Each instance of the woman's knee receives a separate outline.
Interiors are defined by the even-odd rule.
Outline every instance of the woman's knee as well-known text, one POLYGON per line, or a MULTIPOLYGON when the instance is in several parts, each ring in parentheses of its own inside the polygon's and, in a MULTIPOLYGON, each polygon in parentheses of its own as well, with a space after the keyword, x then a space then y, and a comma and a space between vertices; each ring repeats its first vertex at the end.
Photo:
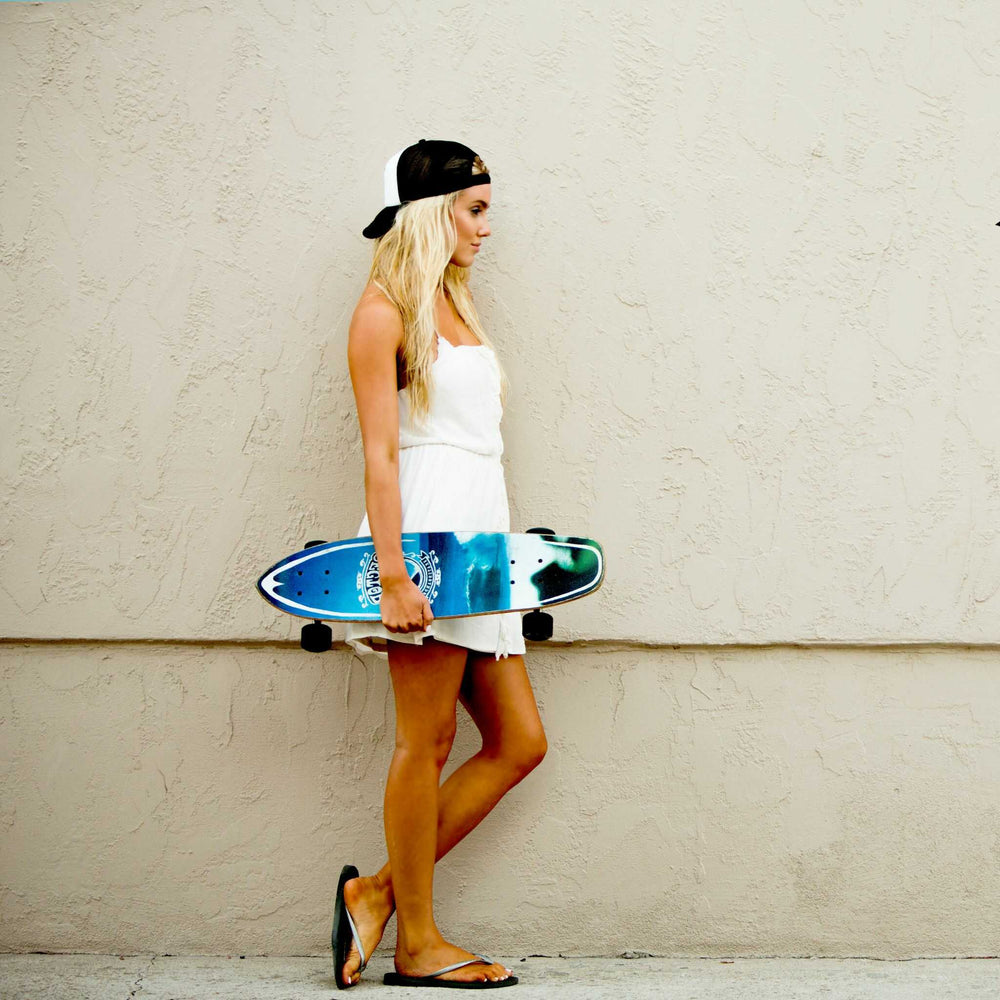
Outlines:
POLYGON ((456 722, 453 718, 434 727, 427 728, 423 727, 418 731, 397 732, 396 743, 396 754, 412 760, 431 760, 439 770, 443 768, 450 754, 456 734, 456 722))
POLYGON ((547 752, 548 746, 544 731, 539 727, 526 744, 524 750, 523 764, 525 768, 525 773, 529 773, 542 762, 547 752))
POLYGON ((518 734, 517 738, 505 741, 497 755, 511 771, 516 780, 520 780, 536 768, 544 758, 547 751, 547 741, 544 731, 540 727, 518 734))

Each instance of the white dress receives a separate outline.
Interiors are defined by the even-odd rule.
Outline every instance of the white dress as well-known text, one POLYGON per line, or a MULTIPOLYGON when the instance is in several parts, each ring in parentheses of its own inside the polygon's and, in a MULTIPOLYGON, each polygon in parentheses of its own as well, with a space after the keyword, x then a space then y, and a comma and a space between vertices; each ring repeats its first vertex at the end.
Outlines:
MULTIPOLYGON (((456 346, 438 335, 438 356, 431 369, 432 389, 430 413, 420 425, 412 421, 408 395, 404 389, 397 394, 399 413, 399 479, 403 531, 509 531, 509 508, 502 466, 500 371, 494 352, 484 345, 456 346)), ((387 658, 385 640, 420 644, 429 636, 476 651, 494 653, 496 657, 525 653, 519 613, 435 620, 422 632, 390 633, 381 622, 346 624, 346 640, 357 653, 387 658)), ((369 521, 366 514, 356 534, 370 535, 369 521)))

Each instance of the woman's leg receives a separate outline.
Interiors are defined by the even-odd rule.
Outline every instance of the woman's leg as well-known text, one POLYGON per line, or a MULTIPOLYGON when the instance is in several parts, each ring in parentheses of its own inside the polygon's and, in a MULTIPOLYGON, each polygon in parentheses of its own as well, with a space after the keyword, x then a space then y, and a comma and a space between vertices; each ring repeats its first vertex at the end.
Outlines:
POLYGON ((482 748, 452 774, 442 787, 442 803, 438 843, 441 857, 478 825, 506 793, 531 772, 542 760, 548 748, 523 656, 511 656, 497 661, 494 656, 471 652, 459 697, 482 736, 482 748))
MULTIPOLYGON (((546 752, 545 736, 522 656, 513 656, 497 661, 492 654, 469 653, 459 695, 482 736, 483 748, 456 770, 439 789, 435 859, 440 858, 469 833, 492 809, 502 796, 538 764, 546 752)), ((390 863, 373 877, 352 880, 345 888, 345 899, 369 952, 378 944, 393 908, 393 878, 390 863)), ((353 977, 361 961, 353 947, 345 967, 345 978, 353 977)))
POLYGON ((455 711, 466 662, 466 650, 430 640, 421 646, 390 642, 389 663, 396 708, 396 744, 385 787, 384 820, 387 848, 397 874, 393 884, 402 938, 411 937, 415 942, 433 936, 432 889, 437 833, 440 774, 450 752, 455 733, 455 711))
MULTIPOLYGON (((451 964, 473 958, 473 954, 446 942, 435 924, 433 913, 433 876, 438 834, 440 777, 455 736, 455 711, 466 666, 467 650, 429 640, 422 646, 394 643, 390 645, 389 662, 396 707, 396 746, 386 785, 384 819, 397 918, 396 968, 407 975, 426 975, 451 964)), ((477 964, 456 970, 444 977, 457 980, 498 980, 506 978, 509 972, 500 964, 477 964)))

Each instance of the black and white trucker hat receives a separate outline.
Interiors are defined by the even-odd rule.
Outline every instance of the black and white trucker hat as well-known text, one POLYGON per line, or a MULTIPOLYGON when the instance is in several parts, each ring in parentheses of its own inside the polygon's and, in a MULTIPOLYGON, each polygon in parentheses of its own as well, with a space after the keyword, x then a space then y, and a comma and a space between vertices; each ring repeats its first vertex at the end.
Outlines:
POLYGON ((401 206, 411 201, 449 193, 477 185, 490 183, 489 173, 473 173, 473 166, 478 157, 472 149, 455 141, 422 139, 417 143, 400 150, 386 164, 384 178, 384 207, 363 231, 363 235, 370 239, 380 238, 391 228, 397 212, 401 206))

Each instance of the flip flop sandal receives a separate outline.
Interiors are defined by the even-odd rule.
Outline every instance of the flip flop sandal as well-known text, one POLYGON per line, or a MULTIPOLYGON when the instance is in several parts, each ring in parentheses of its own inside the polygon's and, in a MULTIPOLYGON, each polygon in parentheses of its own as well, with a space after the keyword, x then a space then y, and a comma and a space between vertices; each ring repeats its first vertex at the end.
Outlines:
POLYGON ((334 910, 331 940, 335 980, 338 989, 345 989, 354 984, 343 978, 342 971, 347 959, 352 941, 356 946, 361 959, 358 975, 365 970, 368 960, 360 936, 345 903, 344 896, 344 887, 346 882, 359 876, 359 870, 351 865, 345 865, 342 870, 338 884, 334 910))
POLYGON ((507 987, 518 984, 518 977, 511 975, 506 979, 498 981, 466 981, 448 980, 436 978, 453 971, 474 964, 493 964, 492 960, 483 956, 477 956, 472 959, 459 962, 423 976, 409 976, 394 972, 384 974, 383 981, 384 985, 466 989, 486 989, 507 987))

